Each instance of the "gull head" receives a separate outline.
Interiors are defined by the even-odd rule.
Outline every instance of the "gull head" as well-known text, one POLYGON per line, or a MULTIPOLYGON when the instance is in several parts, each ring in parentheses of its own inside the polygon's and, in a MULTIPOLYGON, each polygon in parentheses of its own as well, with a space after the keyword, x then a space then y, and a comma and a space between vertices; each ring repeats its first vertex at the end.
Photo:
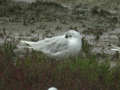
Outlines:
POLYGON ((73 38, 82 39, 82 35, 78 32, 74 30, 70 30, 65 33, 65 38, 69 39, 73 38))
POLYGON ((82 35, 78 32, 74 30, 70 30, 65 33, 65 37, 67 40, 68 46, 67 51, 68 51, 66 55, 65 53, 66 57, 68 53, 68 56, 74 56, 78 55, 81 49, 82 45, 82 35))

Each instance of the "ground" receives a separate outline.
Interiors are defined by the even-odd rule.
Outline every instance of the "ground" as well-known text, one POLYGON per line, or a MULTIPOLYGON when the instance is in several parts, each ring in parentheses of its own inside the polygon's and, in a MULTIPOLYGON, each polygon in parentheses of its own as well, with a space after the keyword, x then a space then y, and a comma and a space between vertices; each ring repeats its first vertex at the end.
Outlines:
MULTIPOLYGON (((28 40, 33 39, 38 40, 43 39, 46 37, 50 37, 61 34, 70 29, 74 29, 79 31, 85 36, 85 40, 87 40, 87 43, 92 46, 91 48, 91 52, 100 54, 103 53, 112 55, 116 53, 112 51, 111 51, 109 46, 112 44, 119 45, 120 35, 119 22, 120 22, 119 18, 120 16, 119 9, 120 11, 119 5, 119 1, 108 0, 97 2, 97 0, 91 0, 85 1, 83 2, 79 0, 75 1, 75 2, 71 0, 71 2, 66 0, 64 3, 64 1, 58 2, 54 1, 40 4, 32 3, 34 4, 29 5, 30 3, 26 5, 26 4, 21 3, 19 6, 15 5, 10 9, 8 13, 8 16, 4 17, 1 14, 0 21, 0 31, 2 35, 4 31, 9 32, 11 37, 18 39, 20 38, 28 40), (15 6, 16 10, 11 11, 12 8, 14 8, 15 6), (18 15, 15 14, 18 13, 18 15), (23 5, 25 4, 26 6, 23 5)), ((10 7, 12 6, 7 6, 10 7)))
POLYGON ((1 90, 11 89, 14 90, 46 90, 48 87, 55 86, 61 90, 120 90, 119 84, 120 84, 119 62, 120 58, 118 52, 114 52, 110 50, 112 44, 119 46, 120 44, 120 2, 119 0, 100 0, 102 1, 94 0, 63 0, 55 1, 57 0, 49 1, 41 1, 37 0, 37 2, 30 3, 22 2, 13 2, 9 0, 1 0, 0 3, 0 11, 1 9, 0 18, 0 75, 1 79, 0 80, 1 90), (25 53, 24 57, 19 57, 14 51, 17 45, 21 39, 35 41, 43 39, 47 37, 51 37, 53 36, 62 34, 69 29, 74 29, 80 32, 84 36, 83 41, 83 46, 79 58, 70 60, 61 60, 57 61, 47 57, 42 54, 43 53, 32 51, 34 52, 29 52, 25 53))

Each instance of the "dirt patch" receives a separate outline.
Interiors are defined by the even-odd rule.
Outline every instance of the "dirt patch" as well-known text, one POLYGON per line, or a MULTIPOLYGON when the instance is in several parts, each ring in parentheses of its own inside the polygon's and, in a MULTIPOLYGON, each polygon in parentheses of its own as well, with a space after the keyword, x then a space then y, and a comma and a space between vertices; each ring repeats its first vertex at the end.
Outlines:
MULTIPOLYGON (((97 0, 84 1, 77 1, 73 3, 69 2, 66 0, 65 2, 61 1, 62 2, 51 1, 53 2, 41 2, 41 1, 30 3, 26 5, 26 3, 15 3, 15 5, 11 3, 11 5, 7 5, 5 6, 10 8, 5 11, 9 14, 3 13, 2 12, 0 19, 0 30, 1 32, 5 31, 10 34, 8 36, 16 37, 14 38, 20 38, 28 40, 38 40, 42 39, 46 37, 50 37, 61 34, 70 29, 74 29, 79 31, 84 35, 87 42, 92 47, 91 51, 95 53, 104 53, 109 54, 113 53, 110 50, 109 44, 114 44, 119 45, 120 35, 119 37, 120 18, 120 12, 119 14, 120 9, 119 5, 119 1, 114 2, 114 0, 108 0, 97 2, 97 0)), ((1 7, 0 9, 4 9, 6 7, 2 6, 1 7)))

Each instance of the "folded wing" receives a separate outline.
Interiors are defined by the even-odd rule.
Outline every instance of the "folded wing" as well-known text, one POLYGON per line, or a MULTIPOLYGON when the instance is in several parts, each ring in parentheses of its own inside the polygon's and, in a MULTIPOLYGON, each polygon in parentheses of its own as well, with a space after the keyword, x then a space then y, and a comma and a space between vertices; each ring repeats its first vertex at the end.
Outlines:
POLYGON ((50 38, 47 38, 43 40, 38 41, 38 42, 24 41, 22 40, 20 43, 24 46, 22 47, 28 48, 32 48, 32 49, 37 51, 41 51, 46 54, 53 55, 53 56, 56 55, 60 54, 64 51, 67 50, 68 46, 68 42, 66 38, 63 36, 65 35, 61 36, 58 36, 50 38))

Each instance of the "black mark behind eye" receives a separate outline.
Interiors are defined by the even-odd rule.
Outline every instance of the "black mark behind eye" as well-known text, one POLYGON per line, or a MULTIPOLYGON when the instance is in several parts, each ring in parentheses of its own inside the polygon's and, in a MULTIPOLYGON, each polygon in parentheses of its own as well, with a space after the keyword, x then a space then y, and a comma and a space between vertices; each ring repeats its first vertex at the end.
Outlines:
POLYGON ((65 34, 65 38, 68 38, 70 36, 66 35, 65 34))
POLYGON ((71 35, 65 35, 65 38, 71 38, 73 36, 71 35))

